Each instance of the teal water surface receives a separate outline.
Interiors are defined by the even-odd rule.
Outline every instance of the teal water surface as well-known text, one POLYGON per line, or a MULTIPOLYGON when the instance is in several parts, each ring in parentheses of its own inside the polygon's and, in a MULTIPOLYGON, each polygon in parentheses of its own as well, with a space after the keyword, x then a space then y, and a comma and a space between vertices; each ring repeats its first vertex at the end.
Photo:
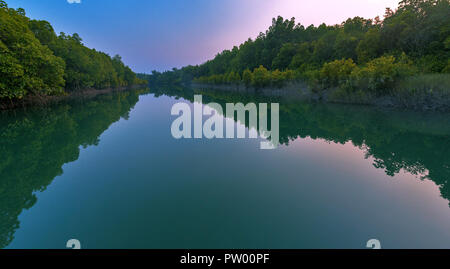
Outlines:
POLYGON ((263 248, 365 248, 369 239, 379 239, 383 248, 450 248, 450 114, 389 111, 357 106, 304 103, 233 93, 201 91, 205 104, 213 101, 219 103, 280 102, 280 147, 274 150, 260 150, 260 139, 173 139, 170 126, 175 118, 171 114, 172 104, 186 102, 192 106, 194 91, 179 89, 161 89, 149 91, 133 91, 101 96, 91 100, 78 100, 52 107, 3 112, 0 117, 0 248, 65 248, 68 239, 79 239, 83 248, 263 248))

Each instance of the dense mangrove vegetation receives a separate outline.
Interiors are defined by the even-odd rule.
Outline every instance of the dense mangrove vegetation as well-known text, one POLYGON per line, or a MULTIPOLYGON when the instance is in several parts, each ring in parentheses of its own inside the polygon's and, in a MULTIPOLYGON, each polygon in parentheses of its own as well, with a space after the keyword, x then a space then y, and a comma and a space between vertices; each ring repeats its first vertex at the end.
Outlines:
POLYGON ((145 83, 138 79, 131 69, 123 63, 119 55, 112 57, 106 54, 84 46, 82 40, 78 34, 69 35, 64 33, 57 35, 49 22, 29 19, 26 15, 24 10, 20 8, 16 10, 8 7, 4 1, 0 1, 0 100, 18 100, 30 95, 60 95, 68 91, 77 91, 89 88, 100 89, 121 87, 145 83))
POLYGON ((351 18, 338 25, 304 26, 296 23, 294 19, 286 20, 281 17, 273 19, 272 26, 264 33, 260 33, 255 40, 250 39, 238 47, 221 52, 213 59, 197 66, 189 66, 162 73, 154 71, 151 75, 145 76, 151 83, 161 85, 186 84, 192 81, 203 84, 236 85, 257 88, 271 87, 280 88, 289 83, 305 82, 313 92, 318 93, 332 89, 331 99, 353 101, 361 103, 377 97, 389 95, 406 97, 413 96, 434 96, 438 98, 447 98, 450 94, 450 2, 446 0, 402 0, 396 10, 387 9, 384 18, 367 19, 359 17, 351 18))

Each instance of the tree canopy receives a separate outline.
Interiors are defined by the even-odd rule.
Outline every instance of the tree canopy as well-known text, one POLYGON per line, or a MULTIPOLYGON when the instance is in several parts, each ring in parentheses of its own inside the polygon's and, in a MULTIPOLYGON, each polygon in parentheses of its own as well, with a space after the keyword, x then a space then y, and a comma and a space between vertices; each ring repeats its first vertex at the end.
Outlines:
POLYGON ((20 8, 16 10, 8 7, 4 1, 0 0, 0 98, 19 99, 29 94, 51 95, 64 93, 64 89, 72 91, 89 88, 101 89, 112 87, 126 86, 141 83, 132 70, 123 63, 120 56, 111 57, 107 54, 85 47, 79 34, 68 35, 64 33, 57 35, 49 22, 29 19, 26 15, 24 10, 20 8))
POLYGON ((260 33, 256 40, 249 39, 237 47, 217 54, 215 58, 197 66, 190 66, 163 73, 155 72, 149 77, 150 81, 157 83, 184 82, 190 78, 203 83, 219 83, 230 82, 225 78, 232 72, 239 74, 243 83, 250 84, 249 72, 258 73, 258 79, 253 78, 253 86, 272 85, 277 84, 278 72, 293 72, 294 76, 287 75, 284 79, 294 79, 319 82, 323 86, 339 77, 347 84, 351 77, 355 79, 362 75, 361 70, 381 81, 385 79, 377 73, 369 73, 380 69, 384 65, 393 60, 392 66, 397 74, 411 74, 450 73, 450 0, 404 0, 400 2, 397 10, 387 9, 384 18, 365 19, 360 17, 350 18, 338 25, 305 26, 295 22, 294 18, 287 20, 281 17, 273 19, 272 24, 265 33, 260 33), (332 73, 329 64, 336 61, 355 64, 353 76, 346 65, 333 69, 338 73, 332 73), (408 71, 397 71, 405 67, 408 62, 408 71), (269 70, 261 76, 262 68, 269 70))

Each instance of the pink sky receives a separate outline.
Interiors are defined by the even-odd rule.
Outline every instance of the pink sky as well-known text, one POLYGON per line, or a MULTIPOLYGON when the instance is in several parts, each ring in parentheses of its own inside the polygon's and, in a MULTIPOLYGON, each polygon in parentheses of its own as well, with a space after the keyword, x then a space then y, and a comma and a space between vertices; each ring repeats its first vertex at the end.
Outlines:
POLYGON ((256 37, 260 31, 265 31, 271 25, 271 19, 280 15, 286 18, 296 17, 296 21, 306 26, 313 24, 317 26, 323 23, 330 25, 339 24, 349 18, 357 16, 368 18, 383 17, 386 7, 396 9, 400 0, 313 0, 246 0, 242 0, 241 7, 236 7, 235 3, 230 2, 231 8, 223 12, 234 10, 233 14, 230 15, 232 19, 239 22, 237 27, 227 29, 227 37, 222 40, 228 43, 238 40, 243 42, 249 37, 256 37))

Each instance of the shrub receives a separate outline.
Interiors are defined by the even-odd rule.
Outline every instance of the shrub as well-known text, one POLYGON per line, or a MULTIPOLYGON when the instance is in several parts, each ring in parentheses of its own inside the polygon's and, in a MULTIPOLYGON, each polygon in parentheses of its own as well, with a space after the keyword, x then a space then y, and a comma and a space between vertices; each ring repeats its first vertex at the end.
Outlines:
POLYGON ((287 69, 286 71, 282 72, 283 80, 288 81, 294 80, 296 75, 294 74, 296 73, 292 70, 287 69))
POLYGON ((282 72, 280 72, 277 68, 275 71, 271 72, 271 79, 272 85, 276 87, 281 88, 284 84, 285 79, 282 72))
POLYGON ((448 59, 446 67, 443 69, 443 73, 450 73, 450 59, 448 59))
POLYGON ((343 84, 347 82, 349 78, 351 73, 355 70, 356 66, 352 59, 342 60, 336 60, 329 63, 325 63, 320 72, 320 77, 323 84, 328 87, 334 87, 343 84))
POLYGON ((263 66, 262 65, 259 67, 254 69, 253 74, 252 85, 257 88, 262 88, 267 86, 270 84, 271 78, 269 71, 263 66))
POLYGON ((240 74, 236 72, 233 79, 233 83, 234 83, 238 84, 241 83, 242 80, 240 74))
POLYGON ((403 54, 397 62, 394 56, 384 56, 370 61, 365 67, 359 68, 355 68, 351 74, 350 78, 350 82, 353 88, 367 90, 377 95, 383 95, 390 94, 392 89, 394 88, 395 82, 402 78, 415 74, 417 71, 409 60, 405 55, 403 54))
POLYGON ((302 78, 306 81, 308 85, 311 89, 314 92, 318 92, 322 90, 323 90, 324 87, 322 86, 320 76, 320 70, 308 70, 302 74, 302 78))
POLYGON ((251 71, 248 69, 247 69, 243 72, 242 79, 246 87, 249 87, 251 84, 253 79, 253 75, 251 71))
POLYGON ((446 58, 445 56, 441 57, 437 55, 426 55, 417 60, 417 65, 421 72, 424 73, 434 73, 445 72, 445 70, 447 63, 446 58))

